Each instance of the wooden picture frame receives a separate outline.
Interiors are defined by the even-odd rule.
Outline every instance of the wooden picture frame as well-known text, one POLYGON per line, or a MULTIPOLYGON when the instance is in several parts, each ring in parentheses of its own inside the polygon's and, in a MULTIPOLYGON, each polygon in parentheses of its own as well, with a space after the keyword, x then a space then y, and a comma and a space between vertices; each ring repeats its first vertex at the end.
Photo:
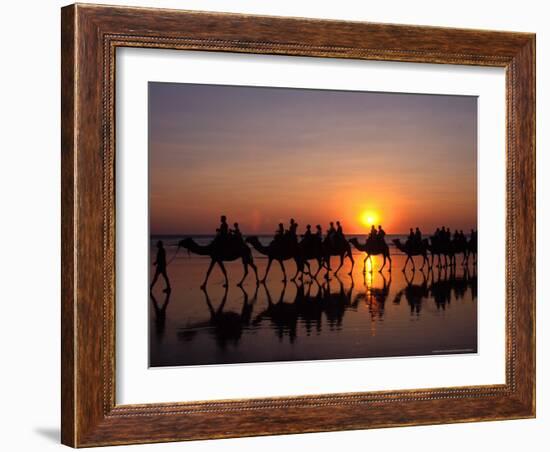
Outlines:
POLYGON ((534 34, 225 14, 76 4, 62 8, 62 431, 62 443, 75 447, 187 440, 461 422, 528 418, 535 417, 535 38, 534 34), (116 405, 115 400, 115 126, 115 51, 119 46, 248 53, 503 67, 506 71, 506 208, 506 384, 499 385, 335 394, 310 396, 138 405, 116 405))

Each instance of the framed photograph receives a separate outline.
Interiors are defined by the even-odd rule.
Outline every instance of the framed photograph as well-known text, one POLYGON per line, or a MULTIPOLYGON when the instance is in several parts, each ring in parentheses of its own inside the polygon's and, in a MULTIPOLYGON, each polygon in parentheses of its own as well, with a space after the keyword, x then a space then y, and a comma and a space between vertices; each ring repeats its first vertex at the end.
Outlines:
POLYGON ((535 417, 535 38, 533 34, 75 4, 62 8, 62 443, 77 447, 523 418, 535 417))

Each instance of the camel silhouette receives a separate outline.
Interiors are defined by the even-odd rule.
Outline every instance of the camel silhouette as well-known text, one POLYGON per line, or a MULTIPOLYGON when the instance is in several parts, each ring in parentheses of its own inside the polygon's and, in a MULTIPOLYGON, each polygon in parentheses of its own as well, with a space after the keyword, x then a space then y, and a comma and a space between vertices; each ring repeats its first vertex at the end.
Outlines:
POLYGON ((406 259, 402 270, 404 271, 410 259, 414 271, 416 267, 412 256, 423 256, 423 262, 421 268, 422 270, 427 263, 429 267, 429 262, 427 256, 427 252, 429 244, 427 239, 423 239, 419 245, 412 244, 408 242, 403 244, 400 239, 394 239, 393 242, 398 249, 402 252, 407 255, 407 259, 406 259))
POLYGON ((322 241, 316 237, 311 236, 309 237, 305 237, 298 243, 298 249, 302 261, 307 270, 309 276, 315 279, 320 271, 325 265, 324 261, 326 257, 322 241), (313 274, 312 274, 309 260, 316 260, 318 265, 317 271, 313 274))
POLYGON ((354 261, 350 244, 343 236, 331 239, 328 235, 322 242, 323 247, 324 259, 327 270, 325 277, 327 280, 329 277, 329 273, 331 269, 330 264, 330 259, 332 256, 336 256, 340 258, 340 263, 338 267, 334 272, 334 275, 337 276, 338 272, 341 268, 343 266, 345 257, 348 257, 351 262, 351 268, 347 275, 352 275, 354 265, 354 261))
POLYGON ((213 304, 210 296, 206 288, 202 290, 210 316, 208 320, 195 323, 186 326, 186 330, 178 331, 178 338, 183 341, 187 341, 189 330, 196 331, 204 330, 213 335, 219 348, 224 349, 229 345, 237 346, 242 336, 243 330, 249 326, 251 319, 254 304, 256 300, 259 285, 257 285, 252 301, 249 301, 249 295, 243 287, 239 286, 243 294, 243 303, 240 311, 230 310, 225 310, 229 290, 226 286, 219 305, 216 309, 213 304))
POLYGON ((410 307, 411 316, 413 314, 420 315, 422 304, 422 302, 428 298, 430 294, 429 290, 428 281, 424 272, 420 270, 422 277, 422 282, 419 284, 414 284, 414 270, 412 278, 409 278, 405 272, 405 276, 406 286, 397 293, 393 301, 394 304, 400 304, 401 299, 404 295, 410 307))
POLYGON ((214 265, 218 264, 225 278, 224 288, 228 286, 228 276, 223 262, 228 261, 233 261, 238 259, 242 259, 244 270, 243 277, 237 285, 241 287, 248 274, 248 266, 252 267, 256 276, 256 284, 258 280, 257 268, 253 261, 252 252, 242 241, 235 238, 228 238, 224 240, 215 240, 208 245, 203 246, 198 244, 191 238, 185 238, 179 242, 178 246, 182 247, 195 254, 210 257, 211 261, 203 283, 201 289, 205 288, 214 265))
POLYGON ((427 247, 431 254, 431 262, 430 267, 433 267, 435 255, 438 257, 437 267, 442 269, 442 266, 448 267, 452 267, 456 266, 456 254, 463 254, 462 265, 467 265, 470 253, 474 256, 474 264, 477 259, 477 241, 462 242, 455 239, 448 241, 442 241, 439 237, 432 236, 427 247), (444 256, 444 265, 441 264, 441 256, 444 256))
MULTIPOLYGON (((386 264, 386 260, 389 260, 389 272, 391 272, 392 261, 390 255, 389 248, 385 241, 381 242, 377 241, 373 241, 367 240, 364 245, 360 243, 357 238, 353 238, 348 241, 357 249, 367 254, 364 260, 364 264, 363 273, 366 273, 366 263, 367 259, 370 259, 372 265, 372 260, 371 256, 375 255, 383 255, 384 260, 382 267, 377 271, 382 272, 386 264)), ((372 273, 372 266, 371 271, 372 273)))
POLYGON ((268 260, 268 264, 264 276, 261 280, 261 282, 265 282, 273 261, 279 262, 283 273, 283 282, 287 282, 287 275, 283 261, 288 260, 294 260, 296 264, 296 272, 294 276, 291 280, 294 281, 297 277, 299 273, 303 273, 304 265, 299 251, 297 242, 285 237, 279 240, 274 240, 267 246, 263 245, 256 236, 248 236, 245 241, 261 254, 267 256, 268 260))
POLYGON ((466 265, 468 264, 470 255, 472 256, 474 266, 475 265, 477 265, 477 239, 473 237, 470 237, 469 241, 468 241, 466 246, 465 261, 466 265))
POLYGON ((348 274, 352 275, 354 265, 354 261, 350 245, 343 236, 337 237, 326 237, 322 241, 315 237, 304 238, 298 245, 298 249, 300 260, 307 269, 310 276, 315 279, 320 271, 323 267, 328 270, 324 278, 329 279, 330 265, 330 260, 331 256, 335 256, 340 257, 340 264, 334 273, 335 277, 343 265, 345 257, 349 258, 351 262, 351 268, 348 274), (309 260, 316 260, 318 264, 317 271, 312 275, 309 260))

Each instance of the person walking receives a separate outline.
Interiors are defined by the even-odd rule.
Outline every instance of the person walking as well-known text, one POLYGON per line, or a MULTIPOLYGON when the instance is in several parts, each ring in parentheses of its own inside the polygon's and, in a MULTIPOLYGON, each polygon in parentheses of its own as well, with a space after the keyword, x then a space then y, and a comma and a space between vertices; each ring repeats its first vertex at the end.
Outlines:
POLYGON ((160 275, 162 275, 165 281, 166 285, 164 292, 167 293, 171 291, 170 281, 167 274, 167 270, 166 253, 165 249, 161 240, 157 241, 157 253, 155 262, 152 264, 156 266, 155 273, 150 286, 150 290, 152 291, 160 275))

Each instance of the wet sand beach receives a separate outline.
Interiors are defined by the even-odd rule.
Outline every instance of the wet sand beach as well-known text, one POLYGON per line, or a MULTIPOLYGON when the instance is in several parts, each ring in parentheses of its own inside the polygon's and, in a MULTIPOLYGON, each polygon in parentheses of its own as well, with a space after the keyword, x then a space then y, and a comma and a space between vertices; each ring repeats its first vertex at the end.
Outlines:
MULTIPOLYGON (((274 262, 266 283, 257 286, 252 270, 241 289, 235 285, 244 274, 241 261, 225 263, 230 282, 227 291, 223 286, 224 277, 218 267, 214 269, 205 291, 199 289, 211 259, 181 251, 174 257, 176 240, 166 240, 169 276, 173 290, 168 294, 163 292, 164 281, 160 278, 149 299, 150 347, 149 354, 151 367, 352 358, 411 356, 477 352, 477 278, 474 265, 460 266, 462 256, 457 257, 456 271, 432 269, 420 272, 421 258, 415 256, 416 272, 409 266, 404 274, 401 270, 406 257, 392 246, 393 271, 377 272, 383 262, 380 256, 373 257, 373 270, 367 262, 367 272, 363 273, 364 253, 353 250, 355 264, 352 275, 348 275, 351 265, 347 260, 336 278, 332 274, 328 285, 320 272, 316 281, 306 276, 302 281, 283 283, 280 266, 274 262)), ((268 259, 253 251, 260 278, 264 275, 268 259)), ((287 275, 293 276, 296 268, 293 261, 285 261, 287 275)), ((151 239, 151 256, 154 257, 156 237, 151 239)), ((339 259, 332 257, 332 267, 336 269, 339 259)), ((312 269, 318 265, 311 261, 312 269)))

